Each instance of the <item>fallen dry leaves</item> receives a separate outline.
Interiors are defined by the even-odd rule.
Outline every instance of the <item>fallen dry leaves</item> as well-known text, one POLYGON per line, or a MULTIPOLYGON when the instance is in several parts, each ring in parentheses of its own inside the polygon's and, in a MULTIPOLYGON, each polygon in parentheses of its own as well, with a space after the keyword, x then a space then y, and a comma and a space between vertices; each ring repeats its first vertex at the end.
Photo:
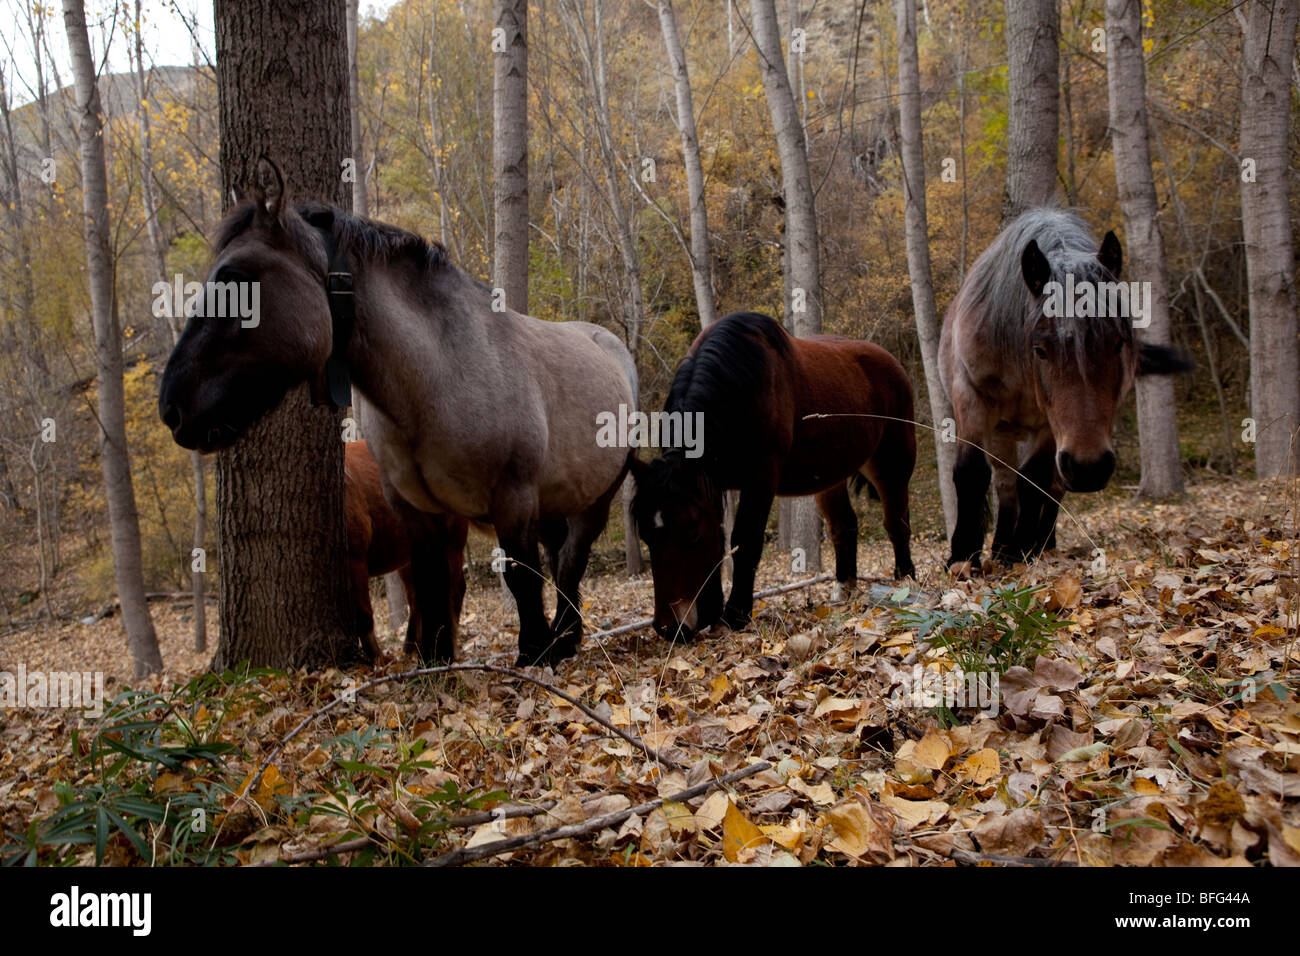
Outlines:
MULTIPOLYGON (((1036 859, 1083 865, 1295 865, 1300 862, 1300 728, 1296 516, 1281 486, 1227 481, 1197 484, 1183 503, 1155 506, 1102 502, 1080 517, 1088 537, 1062 518, 1060 554, 964 582, 939 574, 940 542, 916 542, 925 606, 961 609, 1004 582, 1041 585, 1044 605, 1067 622, 1048 654, 1002 675, 997 713, 913 706, 902 690, 915 665, 944 673, 952 665, 938 649, 918 654, 916 634, 896 620, 898 607, 865 585, 847 605, 827 606, 828 585, 760 602, 752 628, 673 647, 642 631, 593 644, 547 679, 686 769, 663 768, 553 693, 494 673, 384 684, 314 723, 279 754, 247 801, 231 799, 222 825, 237 863, 289 861, 360 833, 379 851, 371 862, 402 862, 390 849, 421 829, 420 801, 443 792, 505 794, 485 808, 550 805, 542 814, 484 819, 444 833, 442 849, 471 846, 615 813, 764 760, 771 768, 681 804, 670 801, 610 828, 494 857, 493 864, 597 864, 923 865, 1036 859), (402 772, 394 754, 421 740, 426 766, 402 772), (321 813, 280 809, 283 797, 305 799, 321 813), (341 772, 343 759, 368 768, 341 772)), ((0 715, 0 825, 11 834, 58 807, 55 782, 85 779, 68 748, 77 717, 61 712, 2 711, 0 715)), ((373 672, 276 675, 262 680, 263 700, 223 726, 241 752, 228 763, 233 785, 248 786, 265 755, 302 717, 348 685, 410 666, 394 659, 373 672)), ((461 660, 509 663, 515 637, 495 587, 472 586, 461 660)), ((650 604, 649 582, 603 574, 584 587, 590 631, 641 618, 650 604)), ((54 666, 32 633, 0 645, 0 668, 54 666)), ((759 587, 795 580, 770 553, 762 566, 759 587)), ((185 791, 193 776, 181 772, 158 775, 156 792, 185 791)), ((882 572, 887 558, 878 545, 862 549, 865 573, 882 572)), ((44 635, 66 657, 73 646, 62 628, 44 635)), ((113 862, 141 862, 120 844, 110 848, 113 862)))

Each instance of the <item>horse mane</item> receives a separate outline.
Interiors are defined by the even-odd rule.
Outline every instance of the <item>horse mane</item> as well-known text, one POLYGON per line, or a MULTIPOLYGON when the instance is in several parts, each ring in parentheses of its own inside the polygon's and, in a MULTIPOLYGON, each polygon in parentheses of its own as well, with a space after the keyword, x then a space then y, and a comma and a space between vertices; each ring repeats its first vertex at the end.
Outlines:
MULTIPOLYGON (((703 413, 705 431, 704 460, 728 457, 756 437, 755 394, 766 386, 774 355, 784 359, 792 354, 790 336, 772 317, 758 313, 731 313, 719 320, 701 336, 697 347, 689 353, 676 372, 665 403, 666 412, 703 413)), ((681 455, 681 449, 673 449, 667 453, 681 455)))
MULTIPOLYGON (((343 251, 359 261, 407 262, 427 273, 433 273, 451 264, 446 249, 441 243, 429 241, 414 233, 383 222, 354 216, 331 204, 321 201, 311 200, 294 204, 297 217, 286 217, 285 226, 300 247, 310 244, 310 229, 330 230, 343 251)), ((257 205, 251 200, 243 200, 232 207, 218 227, 214 241, 214 251, 219 251, 252 226, 257 205)))
MULTIPOLYGON (((1081 218, 1073 211, 1051 206, 1028 209, 1007 226, 975 262, 950 307, 953 316, 970 312, 984 327, 995 348, 1003 354, 1016 356, 1021 363, 1028 363, 1030 333, 1042 313, 1034 303, 1022 274, 1021 257, 1030 240, 1035 241, 1051 266, 1052 280, 1064 284, 1066 273, 1073 273, 1077 283, 1117 281, 1097 259, 1098 244, 1081 218)), ((1072 350, 1082 370, 1089 368, 1088 357, 1095 356, 1116 338, 1131 343, 1134 335, 1129 317, 1101 315, 1088 318, 1063 319, 1053 322, 1053 330, 1059 344, 1072 350)))

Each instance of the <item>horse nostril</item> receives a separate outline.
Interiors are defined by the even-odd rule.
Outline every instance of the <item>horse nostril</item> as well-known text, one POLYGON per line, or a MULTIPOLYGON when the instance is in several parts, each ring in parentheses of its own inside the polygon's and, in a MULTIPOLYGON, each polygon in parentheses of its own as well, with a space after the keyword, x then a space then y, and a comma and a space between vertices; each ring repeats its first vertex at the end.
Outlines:
POLYGON ((179 408, 169 403, 164 405, 161 411, 161 418, 165 425, 174 430, 181 422, 181 414, 179 408))

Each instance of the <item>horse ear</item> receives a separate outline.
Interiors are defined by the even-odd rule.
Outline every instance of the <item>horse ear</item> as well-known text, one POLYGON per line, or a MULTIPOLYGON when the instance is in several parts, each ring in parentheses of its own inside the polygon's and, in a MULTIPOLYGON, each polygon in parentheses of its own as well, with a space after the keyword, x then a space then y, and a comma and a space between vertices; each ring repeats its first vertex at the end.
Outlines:
POLYGON ((1107 269, 1115 279, 1119 280, 1122 267, 1122 248, 1118 239, 1113 231, 1108 231, 1103 239, 1097 258, 1101 265, 1107 269))
POLYGON ((1022 274, 1025 282, 1031 292, 1035 296, 1041 295, 1044 287, 1051 278, 1051 266, 1035 240, 1031 239, 1022 254, 1022 274))
POLYGON ((274 221, 280 221, 288 205, 288 192, 283 175, 277 165, 264 155, 258 158, 255 174, 254 198, 257 202, 259 209, 274 221))
POLYGON ((233 206, 241 202, 245 197, 243 190, 238 184, 231 185, 230 194, 230 204, 233 206))

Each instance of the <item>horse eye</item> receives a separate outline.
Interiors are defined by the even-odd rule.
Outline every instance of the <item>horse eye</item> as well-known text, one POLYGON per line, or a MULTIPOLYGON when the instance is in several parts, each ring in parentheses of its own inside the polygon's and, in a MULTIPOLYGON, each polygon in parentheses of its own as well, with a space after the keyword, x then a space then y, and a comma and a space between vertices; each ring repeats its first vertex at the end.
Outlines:
POLYGON ((1040 359, 1045 359, 1048 357, 1046 348, 1040 345, 1033 346, 1033 351, 1036 357, 1040 359))

